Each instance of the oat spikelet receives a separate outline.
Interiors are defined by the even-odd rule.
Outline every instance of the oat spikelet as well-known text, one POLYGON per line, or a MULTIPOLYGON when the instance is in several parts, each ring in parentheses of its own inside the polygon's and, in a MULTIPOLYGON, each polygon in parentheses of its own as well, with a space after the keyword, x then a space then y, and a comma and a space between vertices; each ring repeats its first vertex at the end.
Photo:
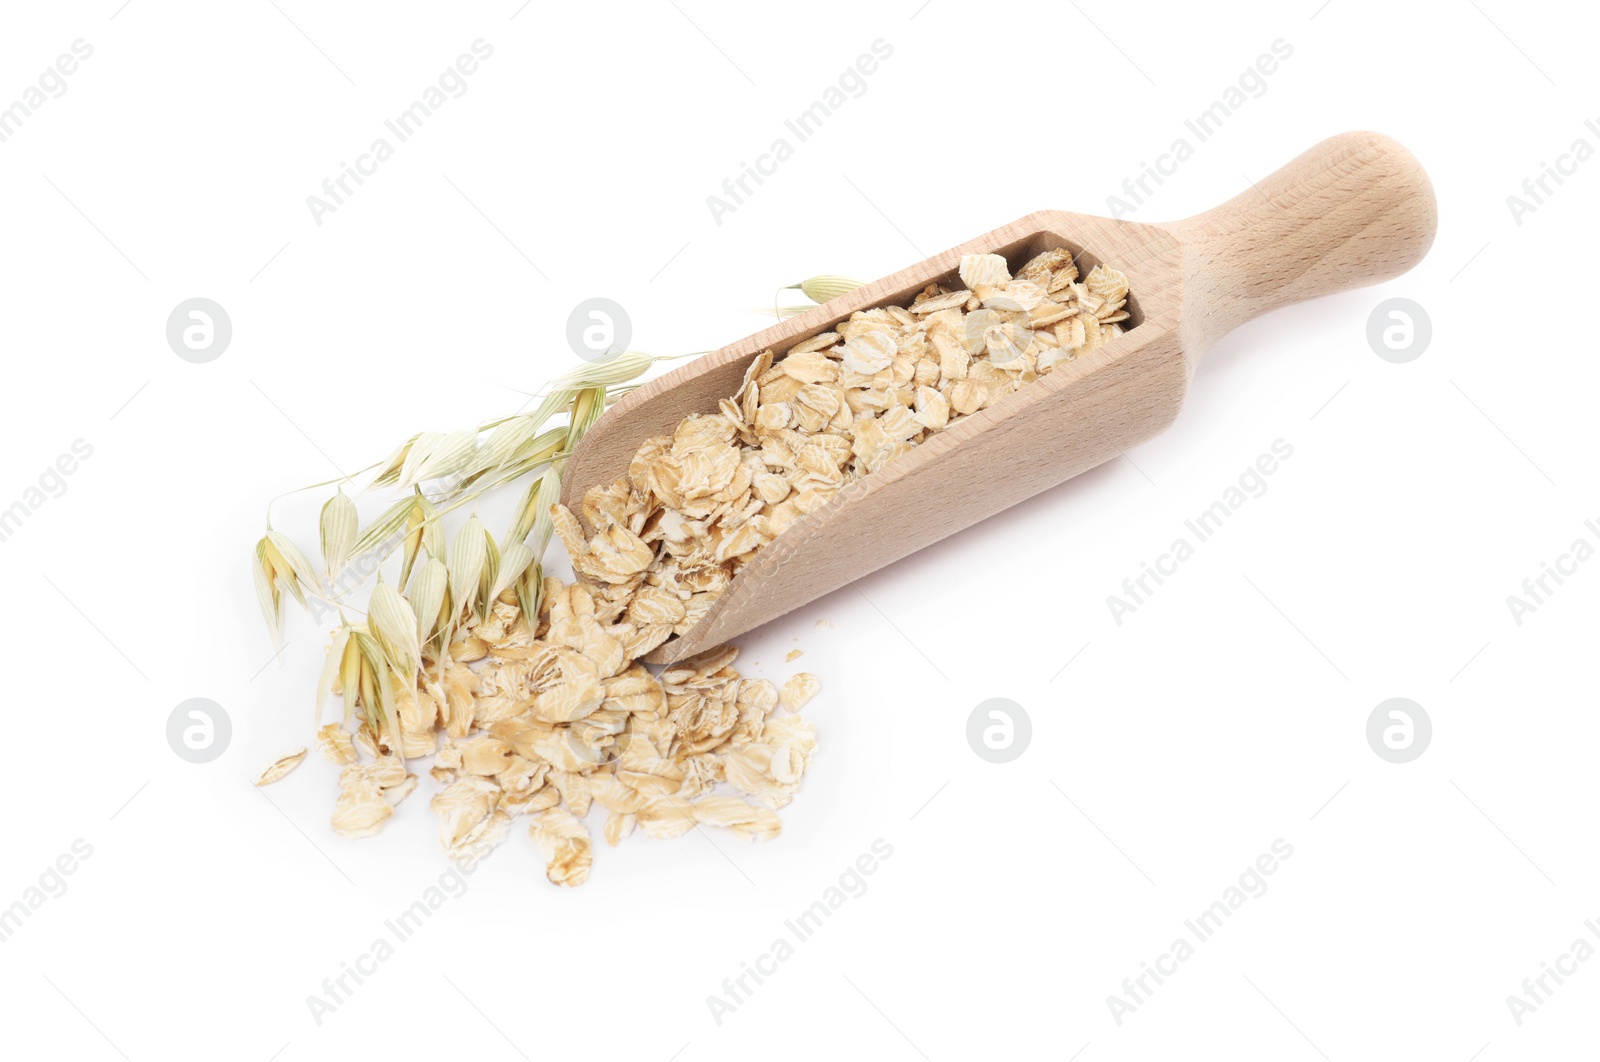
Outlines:
POLYGON ((488 558, 488 541, 482 524, 474 514, 457 534, 450 548, 447 564, 449 593, 458 615, 463 608, 475 615, 479 588, 488 558))
POLYGON ((322 553, 329 582, 336 580, 349 558, 357 537, 359 518, 354 501, 341 490, 333 495, 323 506, 320 516, 319 527, 322 553))
POLYGON ((536 556, 542 556, 550 538, 551 530, 549 507, 560 500, 561 479, 559 470, 553 466, 547 466, 538 478, 531 482, 519 508, 518 515, 505 539, 513 543, 527 541, 536 556))
POLYGON ((588 388, 612 388, 635 379, 646 371, 657 359, 640 351, 624 351, 609 357, 577 367, 555 381, 549 386, 552 390, 588 388))
POLYGON ((318 680, 315 702, 315 726, 321 727, 327 695, 335 690, 340 680, 341 667, 352 628, 347 625, 342 625, 333 632, 325 657, 324 665, 318 680))
POLYGON ((395 589, 380 579, 369 600, 368 620, 370 629, 395 672, 402 676, 413 676, 421 662, 418 621, 410 603, 395 589))
POLYGON ((442 627, 447 606, 449 578, 446 566, 438 560, 430 556, 419 571, 410 591, 410 598, 416 622, 419 646, 425 647, 442 627))
POLYGON ((261 609, 275 648, 281 647, 282 625, 281 600, 274 569, 266 551, 268 540, 262 537, 253 551, 252 572, 259 605, 261 609))
POLYGON ((582 438, 604 412, 606 399, 606 388, 602 386, 584 387, 578 391, 573 401, 566 437, 564 443, 564 451, 569 454, 574 452, 582 438))
POLYGON ((315 594, 318 583, 313 567, 299 547, 290 538, 269 527, 264 542, 264 552, 280 585, 291 593, 304 606, 306 602, 306 590, 311 589, 315 594))
POLYGON ((843 276, 825 274, 811 277, 793 286, 799 288, 812 302, 820 304, 825 303, 864 286, 866 282, 843 276))
POLYGON ((403 498, 393 504, 361 532, 350 551, 347 563, 363 556, 387 542, 405 528, 414 504, 412 498, 403 498))

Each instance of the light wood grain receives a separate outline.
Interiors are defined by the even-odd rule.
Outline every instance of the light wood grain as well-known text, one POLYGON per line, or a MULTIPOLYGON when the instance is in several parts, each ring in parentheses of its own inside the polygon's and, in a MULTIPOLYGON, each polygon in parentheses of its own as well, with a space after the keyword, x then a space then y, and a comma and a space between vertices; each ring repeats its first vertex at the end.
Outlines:
POLYGON ((1295 302, 1379 282, 1407 271, 1427 253, 1437 225, 1433 187, 1417 160, 1395 141, 1375 133, 1347 133, 1322 142, 1227 203, 1191 219, 1160 225, 1051 211, 1032 214, 685 365, 624 397, 587 434, 564 475, 564 499, 575 512, 586 489, 622 477, 640 442, 671 430, 690 413, 710 413, 738 388, 748 362, 764 349, 782 351, 867 307, 907 302, 931 281, 954 282, 962 254, 1001 253, 1016 267, 1041 250, 1070 247, 1085 272, 1102 261, 1129 276, 1131 329, 1114 341, 1064 364, 990 408, 963 419, 876 472, 850 484, 755 555, 695 628, 645 658, 663 664, 713 647, 1111 458, 1161 431, 1178 415, 1198 359, 1218 338, 1255 316, 1295 302))

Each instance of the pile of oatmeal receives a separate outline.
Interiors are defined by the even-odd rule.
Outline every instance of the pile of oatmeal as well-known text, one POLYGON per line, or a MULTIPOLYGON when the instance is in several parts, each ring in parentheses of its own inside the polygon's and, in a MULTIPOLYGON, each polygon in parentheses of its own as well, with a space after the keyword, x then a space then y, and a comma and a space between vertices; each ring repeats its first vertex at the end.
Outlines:
POLYGON ((1122 334, 1129 283, 1121 272, 1099 265, 1081 279, 1069 251, 1052 249, 1029 260, 1013 277, 1002 255, 963 256, 958 291, 931 284, 909 305, 868 309, 782 353, 763 352, 751 363, 739 391, 714 414, 690 416, 671 435, 652 438, 639 447, 624 478, 587 492, 581 509, 594 534, 585 540, 579 521, 562 508, 554 524, 579 574, 595 586, 597 599, 635 625, 647 650, 692 628, 756 552, 853 481, 871 473, 958 420, 989 407, 1053 368, 1122 334))
MULTIPOLYGON (((672 434, 645 441, 622 480, 590 490, 581 503, 591 536, 564 506, 549 515, 571 558, 577 582, 545 577, 537 595, 455 585, 460 570, 483 571, 481 556, 464 568, 452 556, 449 617, 418 623, 410 602, 391 592, 347 642, 329 653, 348 701, 384 705, 391 721, 379 736, 372 713, 352 731, 337 723, 320 728, 318 742, 322 757, 342 766, 333 827, 346 838, 378 832, 419 782, 409 765, 431 756, 441 843, 454 859, 477 859, 504 840, 514 820, 523 815, 553 883, 575 887, 588 879, 594 846, 585 820, 597 806, 605 815, 599 831, 611 846, 635 832, 663 838, 714 825, 750 841, 774 838, 782 829, 777 811, 792 801, 816 746, 815 729, 799 712, 821 689, 815 675, 796 673, 780 687, 734 670, 737 648, 720 647, 654 674, 636 661, 699 619, 753 554, 854 480, 871 473, 956 421, 992 405, 1055 367, 1122 334, 1127 278, 1102 265, 1081 278, 1069 252, 1055 249, 1031 259, 1013 276, 998 254, 962 258, 959 290, 930 284, 910 305, 868 309, 780 354, 762 352, 718 413, 687 417, 672 434)), ((302 752, 269 767, 263 785, 293 770, 302 752)), ((474 517, 464 537, 479 550, 485 537, 474 517)))
POLYGON ((766 679, 744 679, 732 666, 738 650, 722 647, 654 675, 633 660, 642 652, 638 628, 600 604, 590 587, 547 578, 538 615, 531 625, 508 590, 481 622, 467 625, 441 660, 425 658, 417 689, 393 689, 401 749, 383 746, 366 722, 353 733, 334 722, 317 734, 323 757, 344 767, 332 826, 346 838, 375 834, 419 783, 404 761, 435 755, 430 775, 444 787, 431 799, 443 845, 453 859, 474 861, 502 842, 517 815, 531 815, 530 836, 545 858, 550 881, 573 887, 587 881, 593 858, 591 837, 582 820, 597 806, 606 812, 601 834, 613 846, 636 830, 650 837, 676 837, 698 826, 720 826, 747 840, 769 840, 781 831, 776 810, 792 800, 815 746, 814 727, 797 713, 821 688, 814 675, 796 674, 779 689, 766 679), (736 795, 716 795, 712 789, 723 781, 736 795))

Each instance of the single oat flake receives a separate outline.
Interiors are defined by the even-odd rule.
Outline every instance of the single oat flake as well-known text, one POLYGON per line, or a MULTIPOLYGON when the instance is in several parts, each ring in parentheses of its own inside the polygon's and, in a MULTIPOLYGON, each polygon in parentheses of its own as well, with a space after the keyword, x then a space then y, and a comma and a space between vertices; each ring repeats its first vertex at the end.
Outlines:
POLYGON ((780 704, 788 711, 797 712, 821 690, 820 682, 815 675, 808 673, 800 673, 791 677, 783 686, 779 695, 780 704))
POLYGON ((304 747, 280 758, 267 767, 255 784, 258 788, 280 780, 294 770, 306 757, 307 751, 304 747))

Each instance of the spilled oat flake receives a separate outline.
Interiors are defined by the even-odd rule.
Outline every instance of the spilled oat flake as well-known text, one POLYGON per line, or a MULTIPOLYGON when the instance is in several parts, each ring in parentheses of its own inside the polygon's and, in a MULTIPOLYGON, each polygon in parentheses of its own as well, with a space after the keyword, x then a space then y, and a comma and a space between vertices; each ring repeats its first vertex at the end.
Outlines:
POLYGON ((308 750, 301 748, 276 760, 265 769, 255 784, 258 788, 280 780, 294 770, 305 758, 308 750))

